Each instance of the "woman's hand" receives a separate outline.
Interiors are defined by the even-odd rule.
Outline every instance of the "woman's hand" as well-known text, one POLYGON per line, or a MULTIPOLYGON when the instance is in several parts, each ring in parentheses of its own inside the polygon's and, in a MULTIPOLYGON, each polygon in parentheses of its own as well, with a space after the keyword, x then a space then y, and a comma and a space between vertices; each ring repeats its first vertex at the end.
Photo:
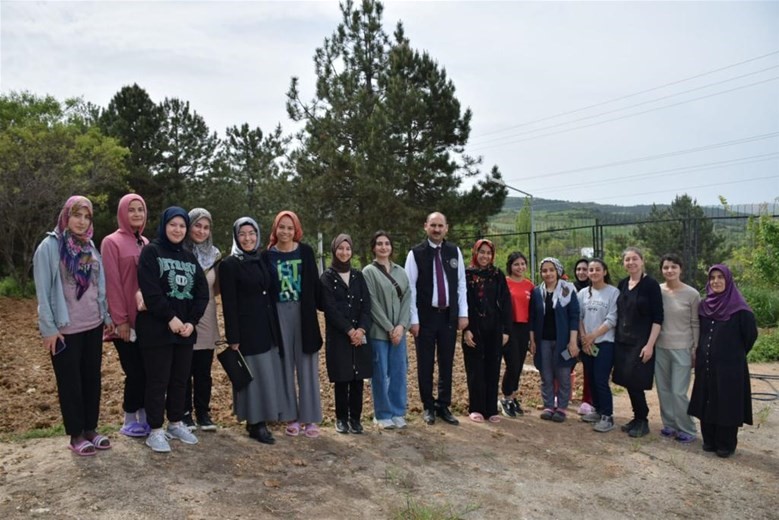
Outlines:
POLYGON ((468 347, 474 348, 476 347, 476 343, 473 338, 474 338, 473 334, 470 330, 466 330, 463 334, 463 340, 468 347))
POLYGON ((505 334, 505 332, 502 336, 502 346, 504 346, 508 343, 509 339, 509 334, 505 334))
POLYGON ((51 336, 43 337, 42 342, 43 346, 53 355, 55 354, 56 344, 58 339, 64 341, 64 337, 58 333, 51 336))
POLYGON ((650 361, 653 355, 654 346, 645 345, 641 350, 639 355, 643 363, 646 363, 650 361))
POLYGON ((536 344, 534 340, 532 338, 529 343, 529 348, 531 355, 531 356, 535 356, 536 352, 536 344))
POLYGON ((170 330, 175 334, 180 334, 183 328, 184 328, 184 324, 178 317, 174 317, 169 321, 168 325, 170 330))
POLYGON ((395 346, 399 345, 405 333, 405 329, 402 325, 398 325, 393 328, 390 334, 390 339, 393 345, 395 346))
POLYGON ((582 351, 588 355, 592 356, 592 344, 583 342, 582 347, 582 351))
POLYGON ((123 341, 128 342, 130 341, 130 327, 129 323, 124 323, 115 327, 115 331, 116 335, 123 341))
POLYGON ((187 338, 191 336, 195 329, 194 325, 190 323, 185 323, 179 333, 180 336, 187 338))
POLYGON ((146 311, 147 309, 141 292, 140 289, 136 292, 135 297, 137 309, 139 312, 146 311))
MULTIPOLYGON (((110 336, 114 334, 116 328, 114 324, 113 323, 109 323, 104 325, 104 331, 105 335, 110 336)), ((128 335, 129 337, 129 332, 128 335)))
POLYGON ((578 355, 580 351, 576 342, 572 341, 573 342, 570 342, 568 346, 568 350, 572 358, 576 358, 578 355))
POLYGON ((239 350, 240 344, 238 343, 234 343, 236 344, 230 344, 229 347, 230 348, 233 350, 239 350))

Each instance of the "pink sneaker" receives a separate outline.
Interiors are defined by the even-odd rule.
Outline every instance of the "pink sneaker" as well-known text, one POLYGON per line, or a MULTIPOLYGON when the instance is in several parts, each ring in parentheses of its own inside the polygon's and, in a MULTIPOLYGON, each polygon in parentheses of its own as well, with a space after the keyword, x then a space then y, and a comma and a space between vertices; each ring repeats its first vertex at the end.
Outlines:
POLYGON ((578 410, 578 415, 586 415, 595 411, 595 408, 591 405, 589 403, 583 402, 580 406, 578 410))

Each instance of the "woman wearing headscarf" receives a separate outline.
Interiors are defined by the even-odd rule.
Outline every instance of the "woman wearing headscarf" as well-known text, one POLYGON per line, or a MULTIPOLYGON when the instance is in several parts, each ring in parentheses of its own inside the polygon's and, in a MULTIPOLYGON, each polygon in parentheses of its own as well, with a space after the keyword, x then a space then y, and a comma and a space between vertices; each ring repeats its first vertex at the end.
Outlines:
POLYGON ((507 271, 506 280, 511 297, 512 307, 512 325, 509 342, 503 346, 503 357, 505 361, 505 371, 503 377, 502 388, 503 397, 501 401, 502 414, 512 417, 525 415, 517 398, 520 386, 520 379, 529 346, 530 333, 529 312, 531 295, 534 289, 533 283, 525 277, 527 266, 527 258, 518 250, 509 255, 507 262, 507 271))
POLYGON ((137 303, 136 296, 139 291, 137 269, 141 250, 149 241, 142 235, 147 221, 147 208, 144 200, 140 195, 131 193, 122 197, 119 202, 117 212, 118 229, 103 239, 101 249, 105 274, 108 309, 115 326, 114 334, 107 338, 113 341, 125 376, 123 396, 124 423, 119 432, 130 437, 146 437, 150 432, 144 405, 145 379, 145 370, 136 332, 137 303))
POLYGON ((332 264, 321 276, 322 303, 326 322, 326 365, 329 378, 334 385, 337 433, 363 434, 361 422, 364 380, 373 376, 371 346, 366 337, 371 325, 371 300, 367 285, 361 271, 351 268, 352 242, 350 235, 340 233, 331 243, 332 264))
POLYGON ((264 444, 275 444, 275 439, 267 426, 267 422, 295 420, 296 412, 294 400, 294 380, 284 377, 282 359, 285 353, 276 310, 277 289, 274 284, 273 274, 260 257, 260 230, 256 222, 250 217, 241 217, 233 225, 233 243, 230 255, 219 266, 219 278, 226 339, 230 347, 241 352, 254 377, 248 386, 233 393, 234 413, 240 421, 245 421, 249 436, 264 444))
POLYGON ((618 315, 615 336, 615 351, 612 381, 616 384, 625 387, 628 392, 633 412, 633 419, 620 428, 631 437, 641 437, 649 434, 648 407, 644 391, 652 388, 655 362, 654 349, 664 318, 663 300, 658 282, 644 271, 645 264, 642 253, 636 247, 628 247, 623 253, 623 265, 628 275, 618 283, 619 296, 617 302, 618 315))
POLYGON ((408 366, 406 337, 410 322, 410 291, 409 280, 403 267, 391 261, 393 246, 391 237, 384 231, 376 231, 371 240, 371 249, 374 255, 374 261, 362 270, 371 298, 371 312, 372 322, 369 334, 373 355, 373 376, 371 385, 374 408, 374 420, 381 429, 405 428, 407 424, 405 418, 407 403, 407 374, 408 366))
POLYGON ((696 439, 696 425, 687 412, 689 404, 688 395, 694 350, 698 346, 700 293, 696 289, 682 282, 681 277, 683 266, 682 261, 676 254, 666 254, 661 257, 660 266, 665 282, 660 285, 663 302, 664 320, 656 345, 655 380, 663 427, 660 432, 661 436, 674 439, 682 443, 690 443, 696 439))
POLYGON ((205 275, 209 293, 209 301, 204 313, 197 326, 197 340, 193 348, 191 375, 187 380, 186 386, 184 423, 192 430, 196 428, 192 415, 193 407, 193 389, 194 391, 194 409, 197 426, 204 431, 215 431, 217 427, 210 418, 210 405, 212 386, 211 368, 216 341, 221 337, 217 321, 215 296, 220 293, 215 268, 221 257, 220 251, 213 245, 212 234, 213 221, 210 212, 202 208, 196 208, 189 211, 190 226, 187 237, 184 242, 184 248, 194 254, 205 275))
POLYGON ((192 347, 197 339, 196 327, 208 304, 209 294, 205 276, 195 256, 182 247, 189 226, 189 216, 182 208, 173 206, 166 209, 161 216, 157 238, 142 250, 138 268, 138 280, 144 307, 137 315, 136 325, 146 372, 145 405, 149 424, 152 430, 145 443, 155 452, 170 452, 168 437, 177 439, 186 444, 195 444, 199 441, 184 424, 186 382, 191 373, 192 347), (167 433, 162 429, 166 410, 168 421, 167 433))
POLYGON ((470 266, 466 270, 468 309, 468 325, 463 333, 463 352, 469 396, 469 418, 475 422, 482 422, 486 419, 492 423, 500 422, 498 407, 498 390, 503 346, 508 343, 512 325, 512 313, 511 298, 504 274, 494 266, 495 248, 492 242, 486 239, 481 239, 476 242, 473 248, 470 266))
POLYGON ((99 450, 111 449, 110 439, 96 432, 99 416, 101 385, 102 341, 104 326, 108 334, 113 333, 113 325, 107 311, 104 274, 100 254, 91 239, 93 232, 93 208, 91 202, 83 196, 72 196, 66 202, 59 215, 55 229, 38 245, 33 260, 33 269, 38 305, 38 322, 44 348, 50 353, 57 384, 58 395, 66 433, 70 436, 69 448, 75 455, 92 456, 99 450))
POLYGON ((744 424, 752 424, 752 412, 750 378, 746 356, 754 344, 758 334, 754 314, 735 285, 730 271, 723 263, 710 267, 705 299, 699 305, 700 325, 699 343, 695 355, 695 378, 688 413, 700 419, 704 451, 715 452, 719 457, 726 458, 733 454, 736 448, 738 428, 744 424))
POLYGON ((284 210, 275 217, 271 231, 268 249, 261 253, 263 260, 267 262, 274 277, 278 294, 277 308, 285 353, 284 360, 284 373, 287 380, 294 381, 297 374, 296 419, 289 422, 285 430, 285 435, 298 436, 302 430, 306 437, 317 438, 320 432, 318 425, 322 419, 320 391, 318 353, 322 345, 322 339, 317 314, 320 298, 321 287, 313 248, 301 242, 303 231, 297 216, 293 211, 284 210))
POLYGON ((577 342, 579 319, 579 306, 574 285, 562 279, 564 269, 559 260, 548 256, 539 263, 542 282, 535 288, 531 298, 530 316, 531 326, 531 346, 535 345, 534 363, 541 373, 542 385, 542 396, 544 408, 541 419, 557 422, 565 421, 571 393, 571 369, 579 352, 577 342))

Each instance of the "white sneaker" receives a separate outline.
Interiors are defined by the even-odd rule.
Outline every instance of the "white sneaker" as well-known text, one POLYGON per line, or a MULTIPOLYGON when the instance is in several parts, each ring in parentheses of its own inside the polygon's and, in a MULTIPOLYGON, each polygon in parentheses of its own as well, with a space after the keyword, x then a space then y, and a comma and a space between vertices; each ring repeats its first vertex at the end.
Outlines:
POLYGON ((374 418, 374 424, 376 424, 382 429, 386 430, 395 429, 396 427, 395 423, 390 419, 378 419, 374 418))
POLYGON ((399 429, 403 429, 406 428, 407 424, 404 418, 405 417, 396 416, 398 417, 393 417, 391 420, 395 427, 399 429))
POLYGON ((186 444, 191 444, 193 445, 198 443, 198 439, 188 428, 188 427, 181 422, 168 424, 167 433, 171 438, 177 439, 186 444))
POLYGON ((144 443, 149 447, 155 452, 162 453, 172 452, 165 433, 162 429, 153 429, 144 443))
POLYGON ((614 427, 613 417, 609 416, 603 415, 598 423, 593 427, 594 431, 604 433, 612 430, 614 427))

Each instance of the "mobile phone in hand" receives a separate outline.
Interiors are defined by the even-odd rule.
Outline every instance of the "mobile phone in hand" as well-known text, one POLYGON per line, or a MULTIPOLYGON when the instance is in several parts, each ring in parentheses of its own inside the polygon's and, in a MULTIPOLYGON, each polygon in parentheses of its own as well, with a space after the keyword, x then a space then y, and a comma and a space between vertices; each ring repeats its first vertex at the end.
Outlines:
POLYGON ((55 344, 55 348, 53 354, 55 356, 59 354, 66 348, 66 344, 62 338, 58 338, 55 344))
POLYGON ((593 344, 591 348, 591 355, 594 357, 598 356, 599 348, 597 345, 593 344))
POLYGON ((570 360, 572 357, 570 352, 566 347, 566 349, 562 351, 561 355, 564 360, 570 360))

